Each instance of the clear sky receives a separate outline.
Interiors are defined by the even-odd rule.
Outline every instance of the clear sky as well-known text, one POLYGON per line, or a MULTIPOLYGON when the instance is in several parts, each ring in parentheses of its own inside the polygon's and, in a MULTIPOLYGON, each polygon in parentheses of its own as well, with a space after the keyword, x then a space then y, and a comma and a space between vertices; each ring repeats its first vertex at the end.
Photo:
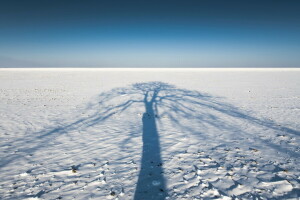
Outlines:
POLYGON ((300 67, 300 0, 240 0, 236 1, 224 0, 141 0, 68 0, 8 0, 1 1, 0 12, 0 67, 300 67))

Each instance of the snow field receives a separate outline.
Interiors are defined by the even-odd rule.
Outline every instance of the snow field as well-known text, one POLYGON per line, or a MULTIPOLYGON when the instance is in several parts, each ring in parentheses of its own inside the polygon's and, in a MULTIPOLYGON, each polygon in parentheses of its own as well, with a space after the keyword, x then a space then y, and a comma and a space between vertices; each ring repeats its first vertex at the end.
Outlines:
POLYGON ((248 199, 256 198, 269 199, 298 199, 300 195, 299 145, 300 123, 300 100, 300 71, 296 69, 257 70, 241 69, 220 69, 216 70, 202 69, 130 69, 0 69, 0 195, 1 199, 139 199, 154 199, 149 193, 156 195, 156 199, 248 199), (157 133, 158 147, 151 146, 147 148, 149 138, 144 139, 148 129, 157 133), (143 156, 152 156, 153 151, 159 155, 148 162, 143 160, 143 156), (154 114, 146 110, 146 102, 150 103, 152 99, 151 108, 154 114), (143 174, 144 166, 150 166, 146 171, 147 177, 143 174), (162 173, 159 179, 155 172, 162 173), (155 159, 162 160, 157 164, 155 159), (137 191, 139 185, 141 190, 137 191))

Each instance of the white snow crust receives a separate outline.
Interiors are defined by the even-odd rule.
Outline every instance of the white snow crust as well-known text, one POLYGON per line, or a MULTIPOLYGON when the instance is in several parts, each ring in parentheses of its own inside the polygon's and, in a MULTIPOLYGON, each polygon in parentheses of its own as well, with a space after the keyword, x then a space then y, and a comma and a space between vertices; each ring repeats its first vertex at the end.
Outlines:
POLYGON ((295 69, 0 69, 0 199, 171 199, 300 199, 300 69, 295 69))

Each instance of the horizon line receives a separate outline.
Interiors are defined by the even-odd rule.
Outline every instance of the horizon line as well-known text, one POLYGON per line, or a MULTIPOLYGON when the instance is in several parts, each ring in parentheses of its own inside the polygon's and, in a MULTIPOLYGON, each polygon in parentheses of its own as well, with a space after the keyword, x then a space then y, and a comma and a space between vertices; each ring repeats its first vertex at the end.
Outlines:
POLYGON ((147 70, 145 71, 158 70, 164 70, 171 71, 169 70, 179 71, 186 70, 190 71, 197 70, 202 71, 200 70, 207 71, 223 71, 221 70, 228 71, 296 71, 300 70, 300 67, 294 67, 290 68, 278 67, 273 68, 269 67, 264 68, 258 67, 247 68, 239 67, 241 68, 236 67, 232 68, 228 67, 222 67, 200 68, 181 68, 177 67, 175 68, 161 67, 153 68, 149 67, 141 68, 137 67, 133 68, 128 68, 106 67, 108 68, 100 67, 86 67, 88 68, 82 67, 29 67, 16 67, 12 68, 8 67, 0 67, 1 72, 2 71, 19 70, 25 70, 23 71, 31 70, 44 71, 51 70, 49 71, 60 70, 66 70, 85 71, 83 70, 94 71, 108 70, 115 71, 128 71, 132 70, 139 71, 147 70))

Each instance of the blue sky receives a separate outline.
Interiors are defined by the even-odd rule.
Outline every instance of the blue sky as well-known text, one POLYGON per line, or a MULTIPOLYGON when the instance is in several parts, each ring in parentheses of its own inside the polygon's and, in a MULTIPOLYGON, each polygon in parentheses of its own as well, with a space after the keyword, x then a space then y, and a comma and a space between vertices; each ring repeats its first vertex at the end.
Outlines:
POLYGON ((296 1, 258 1, 254 0, 250 1, 204 1, 189 0, 183 1, 119 1, 115 0, 109 1, 67 1, 63 0, 17 1, 12 0, 2 4, 0 11, 0 67, 159 67, 300 67, 300 3, 296 1))

